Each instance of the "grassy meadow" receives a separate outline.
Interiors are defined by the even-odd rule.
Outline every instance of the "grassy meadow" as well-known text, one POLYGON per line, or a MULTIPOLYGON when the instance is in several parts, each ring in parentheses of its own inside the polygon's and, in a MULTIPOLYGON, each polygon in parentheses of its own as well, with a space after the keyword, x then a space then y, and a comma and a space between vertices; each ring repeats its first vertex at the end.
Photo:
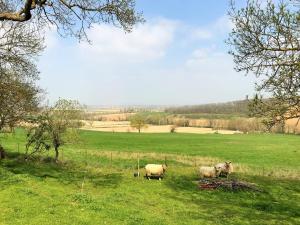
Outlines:
POLYGON ((232 135, 210 134, 205 135, 193 134, 162 134, 110 133, 87 131, 80 131, 80 142, 63 146, 58 164, 51 161, 52 152, 38 156, 28 161, 24 161, 25 132, 19 129, 15 135, 9 135, 0 139, 3 146, 7 149, 8 157, 0 162, 0 224, 141 224, 280 224, 300 224, 300 138, 296 135, 265 134, 261 135, 232 135), (211 165, 226 160, 232 161, 236 170, 230 178, 256 183, 264 192, 213 190, 215 191, 199 190, 196 170, 199 165, 211 165), (162 181, 133 177, 133 173, 137 171, 137 159, 139 155, 141 168, 148 163, 163 163, 166 157, 168 165, 167 174, 162 181))

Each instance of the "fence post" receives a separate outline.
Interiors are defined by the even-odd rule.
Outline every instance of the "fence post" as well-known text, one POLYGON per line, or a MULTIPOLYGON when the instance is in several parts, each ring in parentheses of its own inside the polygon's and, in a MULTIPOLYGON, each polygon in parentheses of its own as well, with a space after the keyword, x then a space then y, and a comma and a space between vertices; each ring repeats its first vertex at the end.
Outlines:
POLYGON ((64 160, 64 152, 62 147, 61 153, 62 163, 64 160))
POLYGON ((139 157, 139 152, 138 154, 138 177, 140 177, 140 170, 139 157))
POLYGON ((111 151, 110 164, 110 168, 112 168, 112 153, 111 151))

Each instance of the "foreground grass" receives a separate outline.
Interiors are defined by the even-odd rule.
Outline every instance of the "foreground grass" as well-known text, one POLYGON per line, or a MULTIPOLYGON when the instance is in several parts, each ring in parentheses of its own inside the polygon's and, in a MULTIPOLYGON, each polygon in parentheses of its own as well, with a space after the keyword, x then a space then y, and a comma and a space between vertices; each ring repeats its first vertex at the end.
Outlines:
POLYGON ((299 136, 275 135, 220 135, 166 134, 140 134, 87 132, 81 132, 82 145, 69 145, 63 148, 62 161, 58 164, 48 161, 44 157, 25 162, 22 156, 24 137, 24 133, 19 130, 16 136, 4 139, 2 144, 8 149, 9 158, 0 162, 0 224, 298 224, 300 215, 300 181, 295 177, 290 177, 288 171, 299 173, 299 136), (233 177, 255 183, 265 191, 259 192, 202 191, 197 188, 197 178, 195 170, 197 165, 207 164, 226 159, 240 165, 233 177), (164 162, 164 156, 167 156, 169 167, 166 178, 162 181, 153 180, 149 181, 142 178, 134 178, 133 173, 136 169, 138 151, 141 161, 141 165, 151 162, 164 162), (260 169, 271 170, 279 170, 283 176, 274 176, 275 173, 252 173, 260 169), (17 143, 21 146, 18 154, 17 143), (244 165, 249 170, 242 170, 244 165))

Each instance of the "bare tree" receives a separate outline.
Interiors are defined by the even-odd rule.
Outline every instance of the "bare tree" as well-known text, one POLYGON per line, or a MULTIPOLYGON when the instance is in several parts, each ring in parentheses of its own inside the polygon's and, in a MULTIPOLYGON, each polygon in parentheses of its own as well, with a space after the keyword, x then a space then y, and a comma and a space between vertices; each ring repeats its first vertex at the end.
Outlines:
POLYGON ((6 21, 4 20, 23 22, 29 20, 41 27, 45 26, 47 24, 55 25, 61 35, 74 36, 80 39, 86 38, 85 30, 96 23, 109 23, 122 28, 127 32, 131 31, 134 24, 143 21, 141 13, 135 12, 135 0, 26 0, 22 1, 16 0, 0 0, 0 21, 6 21))
POLYGON ((270 127, 286 119, 298 117, 300 113, 300 15, 299 7, 295 6, 289 1, 284 2, 282 1, 276 4, 269 0, 266 5, 262 5, 260 0, 248 0, 246 7, 237 9, 233 1, 231 3, 231 8, 229 12, 230 17, 235 27, 233 29, 227 42, 232 48, 230 52, 234 59, 236 71, 250 73, 254 73, 259 79, 257 86, 257 92, 269 93, 270 99, 266 101, 257 96, 254 101, 252 107, 254 114, 265 118, 264 122, 270 127))
POLYGON ((9 76, 13 75, 24 78, 27 77, 33 78, 37 78, 38 72, 34 63, 36 58, 43 48, 43 39, 40 34, 37 28, 27 23, 14 23, 10 21, 6 21, 4 22, 0 22, 0 78, 2 79, 8 72, 9 76))

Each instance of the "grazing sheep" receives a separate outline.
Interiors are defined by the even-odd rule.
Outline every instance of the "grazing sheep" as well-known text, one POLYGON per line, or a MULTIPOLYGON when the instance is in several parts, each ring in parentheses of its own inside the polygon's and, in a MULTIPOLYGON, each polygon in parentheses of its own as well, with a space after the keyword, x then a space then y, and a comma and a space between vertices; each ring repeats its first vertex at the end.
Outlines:
POLYGON ((229 177, 227 176, 233 172, 233 166, 231 162, 229 161, 230 162, 219 163, 215 165, 217 168, 221 168, 220 175, 221 176, 229 177))
POLYGON ((199 168, 199 174, 201 178, 215 178, 219 176, 221 171, 221 168, 215 166, 213 167, 211 167, 203 166, 199 168))
POLYGON ((146 174, 146 178, 150 179, 152 177, 158 177, 160 179, 162 178, 167 168, 167 166, 166 165, 156 164, 148 164, 145 166, 146 174))

